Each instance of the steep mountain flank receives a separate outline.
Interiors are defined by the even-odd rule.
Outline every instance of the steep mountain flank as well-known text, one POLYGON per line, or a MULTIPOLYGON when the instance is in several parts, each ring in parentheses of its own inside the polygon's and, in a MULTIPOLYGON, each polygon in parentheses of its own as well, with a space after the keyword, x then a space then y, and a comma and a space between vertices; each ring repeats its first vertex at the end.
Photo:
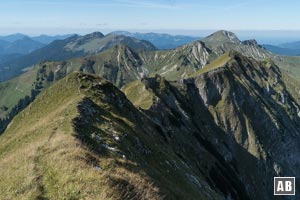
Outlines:
MULTIPOLYGON (((74 71, 81 71, 96 74, 102 76, 113 83, 120 88, 132 81, 151 75, 158 74, 164 77, 168 80, 182 80, 198 73, 203 73, 221 65, 229 58, 222 54, 233 48, 244 55, 269 63, 276 63, 282 71, 289 75, 287 79, 283 78, 288 88, 292 87, 294 98, 298 98, 299 90, 293 85, 297 85, 296 81, 289 81, 290 75, 295 79, 299 79, 300 69, 297 63, 300 63, 299 57, 291 57, 275 56, 259 46, 255 40, 241 41, 231 32, 219 31, 204 39, 172 50, 164 51, 150 51, 152 49, 151 44, 128 37, 110 34, 106 36, 100 33, 93 33, 82 37, 74 36, 68 39, 54 42, 46 47, 41 49, 42 55, 47 55, 55 60, 55 56, 69 57, 80 56, 73 53, 80 52, 84 54, 92 54, 105 50, 95 55, 71 59, 63 61, 46 61, 40 62, 34 71, 39 71, 37 75, 33 77, 30 83, 35 82, 29 90, 39 90, 45 88, 74 71), (117 43, 122 43, 115 47, 117 43), (59 49, 64 49, 61 53, 59 49), (220 58, 216 59, 220 54, 220 58)), ((20 99, 13 98, 11 102, 0 101, 0 107, 11 109, 18 104, 20 99)), ((11 92, 0 86, 0 91, 3 96, 10 95, 14 96, 11 92)), ((0 117, 5 115, 2 113, 8 113, 5 108, 0 111, 0 117)), ((1 73, 0 76, 4 77, 6 73, 1 73)), ((24 96, 28 95, 22 94, 18 96, 24 96)), ((21 93, 18 90, 16 94, 21 93)), ((21 77, 15 79, 22 79, 21 77)), ((36 58, 40 57, 35 55, 36 58)))
POLYGON ((150 43, 146 41, 141 41, 134 38, 123 36, 118 36, 110 34, 105 36, 100 32, 97 32, 82 36, 75 35, 63 40, 57 40, 42 48, 32 52, 32 53, 25 55, 13 60, 0 64, 0 73, 1 71, 0 81, 4 81, 16 76, 22 73, 24 68, 29 67, 42 61, 48 60, 55 61, 61 61, 77 57, 82 57, 84 56, 97 54, 114 46, 120 44, 124 44, 131 48, 135 49, 137 51, 144 51, 155 50, 155 47, 150 43))
POLYGON ((273 57, 273 54, 262 48, 262 46, 258 45, 256 41, 254 40, 248 40, 241 42, 238 38, 234 33, 227 31, 218 31, 203 39, 202 40, 208 47, 212 49, 212 51, 219 55, 221 55, 231 50, 234 50, 241 53, 246 56, 252 57, 259 60, 263 60, 264 59, 273 57))
POLYGON ((173 50, 163 51, 158 51, 146 52, 140 56, 149 70, 154 73, 165 77, 169 80, 176 80, 181 79, 186 77, 190 74, 203 67, 209 62, 213 60, 216 56, 210 49, 206 47, 204 43, 200 41, 197 41, 190 44, 179 47, 173 50))
MULTIPOLYGON (((71 199, 180 199, 184 198, 193 199, 221 199, 225 196, 231 196, 236 199, 240 198, 247 199, 247 195, 232 167, 226 164, 209 142, 201 139, 201 133, 191 133, 185 123, 174 125, 174 113, 170 111, 161 115, 165 119, 164 121, 173 127, 173 132, 169 132, 156 121, 137 109, 126 99, 125 95, 110 83, 102 79, 89 75, 74 73, 60 81, 43 93, 26 109, 16 117, 10 126, 0 139, 0 158, 1 196, 14 199, 71 199), (218 183, 218 172, 224 181, 228 180, 232 187, 226 186, 219 189, 212 189, 214 185, 218 183), (170 134, 175 138, 171 140, 164 134, 170 134), (206 174, 206 170, 211 170, 211 175, 206 174), (226 177, 229 171, 233 177, 226 177), (185 151, 179 150, 185 146, 185 151), (177 140, 179 137, 186 140, 177 140), (189 163, 193 159, 195 163, 189 163)), ((225 146, 221 145, 217 148, 226 150, 225 146)))
MULTIPOLYGON (((277 66, 272 63, 258 62, 252 59, 244 57, 237 53, 230 53, 231 59, 221 67, 205 73, 187 81, 187 84, 197 88, 199 94, 205 105, 212 115, 216 124, 225 131, 227 135, 256 158, 258 159, 256 168, 245 172, 242 179, 244 180, 257 175, 264 178, 262 187, 269 191, 269 199, 272 199, 272 176, 294 176, 298 177, 300 173, 299 168, 300 160, 298 156, 300 150, 299 139, 300 130, 299 93, 296 98, 293 94, 293 90, 288 89, 287 85, 283 81, 285 74, 281 73, 277 66), (258 174, 256 170, 261 170, 258 174)), ((290 77, 289 82, 294 81, 290 77)), ((261 181, 255 181, 256 184, 261 181)))
POLYGON ((121 87, 125 84, 135 80, 139 79, 148 74, 148 70, 144 67, 141 59, 138 54, 126 45, 121 44, 111 48, 97 55, 79 58, 76 58, 61 62, 43 62, 39 64, 40 72, 40 76, 43 76, 41 84, 46 85, 61 79, 70 73, 76 71, 81 71, 87 73, 96 74, 103 77, 112 82, 117 86, 121 87))
POLYGON ((126 147, 128 143, 135 141, 136 133, 130 117, 120 113, 118 106, 123 106, 133 113, 137 113, 122 93, 117 90, 111 83, 95 77, 74 73, 59 82, 42 94, 25 110, 16 117, 8 129, 1 137, 0 147, 1 185, 1 198, 16 199, 145 199, 160 199, 159 190, 137 164, 122 155, 122 146, 126 147), (85 124, 88 120, 89 125, 85 124))
MULTIPOLYGON (((31 90, 46 88, 54 82, 64 77, 68 74, 74 71, 81 71, 100 75, 111 81, 120 88, 129 82, 149 75, 158 74, 169 80, 181 80, 190 76, 200 69, 208 71, 226 61, 226 57, 222 56, 215 61, 216 58, 228 49, 237 49, 247 55, 252 55, 257 59, 272 62, 269 58, 264 59, 260 59, 256 54, 264 55, 266 51, 260 48, 255 41, 250 40, 248 41, 239 42, 233 34, 222 31, 214 34, 205 39, 209 44, 198 41, 178 48, 173 50, 163 51, 140 51, 138 46, 133 45, 135 49, 131 48, 127 45, 122 44, 116 47, 112 47, 98 54, 81 58, 75 58, 60 62, 53 62, 45 61, 38 64, 40 65, 33 70, 39 73, 31 79, 36 83, 32 85, 31 90), (216 45, 211 43, 213 37, 217 41, 216 45), (228 48, 221 49, 221 47, 228 44, 228 48), (210 49, 207 45, 212 45, 210 49), (211 50, 216 47, 216 51, 211 50), (248 51, 249 48, 254 51, 248 51), (251 53, 256 51, 255 55, 251 53), (263 51, 262 54, 258 52, 263 51)), ((94 33, 79 38, 75 36, 67 45, 69 49, 75 49, 93 53, 97 52, 96 47, 100 47, 104 49, 111 45, 118 43, 123 36, 117 36, 110 34, 105 37, 100 33, 94 33)), ((274 63, 281 65, 281 70, 286 72, 294 77, 298 77, 297 72, 300 69, 297 64, 297 58, 285 57, 273 57, 274 63)), ((19 102, 20 99, 14 99, 9 104, 0 102, 0 106, 4 106, 10 109, 19 102)), ((294 90, 296 97, 300 91, 294 90)), ((139 42, 132 42, 131 44, 139 44, 139 42)), ((7 90, 1 93, 5 96, 7 90)), ((289 84, 290 80, 285 82, 289 84)), ((10 91, 7 95, 11 95, 10 91)), ((62 55, 68 55, 63 53, 62 55)))
POLYGON ((39 73, 37 67, 31 70, 14 79, 12 79, 6 82, 0 83, 0 135, 4 131, 15 115, 16 115, 30 104, 40 92, 45 89, 40 83, 40 78, 38 75, 39 73))
MULTIPOLYGON (((273 176, 299 176, 300 172, 298 166, 300 161, 298 155, 300 150, 299 139, 300 130, 299 93, 296 99, 292 89, 283 82, 287 75, 282 73, 274 63, 264 62, 259 62, 235 52, 231 52, 218 59, 226 62, 208 70, 203 69, 192 78, 186 80, 182 83, 169 83, 161 77, 142 79, 136 87, 149 90, 147 96, 138 95, 134 96, 130 90, 134 90, 132 84, 126 86, 124 92, 135 105, 145 109, 152 114, 152 118, 161 125, 166 141, 185 141, 185 138, 177 138, 173 131, 177 124, 183 131, 182 124, 188 123, 189 133, 207 126, 212 129, 201 132, 201 136, 212 143, 215 149, 224 144, 230 153, 221 154, 227 163, 232 164, 239 178, 246 189, 250 199, 273 199, 273 176), (169 121, 160 115, 166 116, 170 112, 169 121), (219 138, 226 138, 221 142, 219 138), (144 82, 144 87, 140 84, 144 82), (148 102, 145 107, 144 102, 148 102)), ((217 180, 222 183, 220 187, 227 181, 217 180)), ((294 80, 289 78, 290 83, 294 80)), ((219 189, 224 192, 224 188, 219 189)), ((217 183, 214 187, 218 187, 217 183)))
MULTIPOLYGON (((18 115, 14 119, 0 139, 0 180, 0 196, 16 199, 165 199, 273 199, 273 176, 299 176, 299 157, 300 147, 299 142, 300 108, 296 93, 297 85, 286 85, 284 80, 288 79, 288 75, 281 72, 273 62, 259 62, 232 51, 213 61, 208 69, 201 69, 183 81, 171 82, 158 75, 148 78, 143 78, 125 85, 122 92, 111 83, 97 76, 75 72, 56 82, 38 96, 36 100, 18 115)), ((114 48, 117 52, 122 49, 126 51, 125 45, 114 48)))
MULTIPOLYGON (((246 100, 250 100, 243 95, 245 94, 250 94, 254 96, 253 105, 245 108, 253 108, 248 112, 255 115, 255 110, 261 105, 261 109, 266 111, 270 118, 265 117, 266 120, 273 123, 277 128, 279 132, 296 135, 300 132, 296 125, 299 121, 298 110, 299 112, 299 96, 295 100, 295 96, 291 95, 292 91, 288 91, 287 87, 284 81, 283 75, 274 63, 260 62, 256 61, 253 59, 244 57, 240 54, 231 51, 229 54, 230 59, 222 66, 202 75, 198 76, 195 80, 200 93, 208 109, 210 104, 215 112, 213 113, 216 117, 216 121, 220 120, 220 124, 228 128, 225 132, 233 132, 239 129, 239 126, 227 127, 228 121, 223 121, 225 113, 229 113, 233 114, 227 118, 234 119, 238 114, 233 111, 243 112, 247 110, 242 110, 246 100), (233 80, 237 83, 243 87, 236 87, 236 84, 228 84, 233 80), (225 108, 231 109, 219 116, 216 114, 223 112, 225 108), (205 87, 213 91, 214 86, 216 90, 215 93, 209 91, 205 91, 205 87), (229 104, 236 105, 233 107, 229 105, 229 104), (217 112, 218 108, 222 109, 217 112), (237 102, 229 102, 233 100, 237 102), (254 104, 257 100, 258 104, 254 104)), ((257 114, 262 115, 261 110, 257 110, 257 114)), ((266 126, 267 123, 263 121, 259 121, 266 126)), ((274 129, 266 127, 270 131, 274 129)), ((261 127, 256 129, 262 130, 261 127)), ((290 78, 290 82, 294 81, 290 78)), ((259 124, 258 120, 255 124, 259 124)), ((255 118, 253 115, 251 118, 255 118)))
POLYGON ((18 75, 19 74, 23 73, 23 69, 27 67, 29 67, 40 62, 40 61, 49 59, 54 60, 62 60, 73 57, 77 56, 81 56, 83 55, 79 52, 73 53, 75 52, 67 52, 64 50, 64 46, 75 39, 79 37, 77 36, 73 36, 64 40, 59 40, 55 41, 50 44, 27 55, 22 56, 14 60, 3 63, 0 66, 1 75, 0 80, 1 82, 9 79, 18 75))
POLYGON ((203 39, 174 49, 162 51, 157 51, 155 47, 149 42, 122 35, 109 34, 105 36, 101 33, 97 32, 82 36, 75 35, 69 38, 62 40, 57 40, 46 46, 25 56, 17 57, 13 60, 0 64, 0 82, 16 76, 21 73, 24 68, 31 66, 45 60, 50 61, 62 61, 68 59, 98 54, 111 48, 119 44, 125 45, 134 51, 139 55, 143 65, 149 72, 159 74, 170 80, 175 80, 182 79, 187 77, 211 62, 216 58, 231 50, 239 52, 246 56, 262 61, 272 59, 280 68, 288 73, 295 78, 299 77, 300 69, 298 66, 300 62, 299 57, 292 57, 276 55, 268 51, 261 46, 254 40, 240 41, 234 33, 227 31, 218 31, 203 39))
POLYGON ((1 133, 13 116, 19 111, 23 109, 28 104, 24 104, 24 100, 28 101, 28 99, 33 100, 38 93, 46 89, 51 85, 74 71, 79 71, 99 75, 114 83, 114 84, 120 88, 131 81, 137 80, 149 74, 149 71, 144 66, 139 54, 134 51, 126 45, 120 44, 109 49, 99 54, 92 56, 80 58, 76 58, 65 61, 55 62, 43 61, 37 66, 27 72, 16 78, 6 82, 0 83, 0 93, 3 98, 0 99, 0 133, 1 133), (2 122, 1 119, 5 119, 5 122, 2 122), (12 112, 14 110, 17 112, 12 112))
POLYGON ((69 73, 76 70, 100 75, 111 81, 119 87, 121 87, 128 82, 142 78, 151 74, 159 74, 170 80, 176 80, 184 78, 205 66, 209 62, 217 56, 207 48, 203 43, 199 41, 170 51, 140 51, 123 44, 112 47, 96 55, 71 59, 64 62, 44 62, 40 63, 40 67, 46 67, 50 66, 54 74, 60 73, 64 76, 69 73))
POLYGON ((255 40, 240 41, 234 33, 227 31, 218 31, 203 39, 202 40, 209 49, 213 52, 219 56, 231 50, 237 51, 245 56, 251 57, 257 60, 262 61, 266 61, 271 60, 283 71, 284 71, 294 78, 299 80, 300 72, 300 66, 299 68, 300 60, 300 56, 287 56, 274 54, 267 50, 256 42, 255 40))

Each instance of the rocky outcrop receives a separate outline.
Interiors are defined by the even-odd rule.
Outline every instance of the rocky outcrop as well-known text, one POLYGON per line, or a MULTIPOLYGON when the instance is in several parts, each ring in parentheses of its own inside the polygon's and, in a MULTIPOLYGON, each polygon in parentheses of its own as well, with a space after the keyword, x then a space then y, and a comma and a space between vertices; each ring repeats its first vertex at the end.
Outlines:
MULTIPOLYGON (((170 82, 158 75, 151 78, 145 78, 127 88, 126 94, 131 94, 131 90, 135 91, 135 86, 148 91, 149 95, 144 99, 151 98, 150 104, 144 109, 134 106, 120 90, 111 83, 94 75, 75 72, 59 81, 44 92, 27 108, 17 116, 11 125, 0 139, 9 141, 0 145, 0 153, 12 148, 7 154, 1 154, 5 158, 14 152, 20 152, 27 145, 35 142, 34 138, 23 145, 6 146, 21 139, 9 139, 12 133, 15 137, 25 138, 34 133, 45 141, 36 155, 39 159, 35 164, 44 181, 49 179, 49 174, 45 173, 39 163, 50 163, 51 169, 58 170, 56 166, 47 161, 59 157, 51 153, 60 150, 51 144, 52 139, 71 131, 73 136, 80 144, 78 148, 88 152, 89 157, 81 156, 75 163, 83 160, 90 166, 100 172, 95 174, 97 182, 106 182, 104 194, 116 199, 254 199, 273 199, 273 176, 298 176, 300 160, 298 156, 300 152, 299 137, 300 119, 298 115, 299 105, 293 98, 282 79, 282 74, 274 63, 260 62, 231 51, 225 64, 181 82, 170 82), (33 129, 27 125, 36 120, 40 121, 33 129), (52 113, 50 118, 46 113, 52 113), (45 109, 45 113, 38 110, 45 109), (51 126, 58 127, 51 130, 51 126)), ((51 181, 44 184, 40 180, 39 184, 43 186, 42 196, 56 195, 51 181)), ((71 177, 80 175, 73 170, 58 171, 67 183, 71 184, 71 177)), ((19 161, 18 165, 30 166, 30 157, 25 162, 19 161)), ((67 164, 71 158, 65 153, 61 155, 67 164)), ((64 140, 55 139, 56 145, 64 144, 64 140)), ((72 163, 71 167, 82 169, 72 163)), ((68 193, 59 193, 69 198, 68 193)), ((78 199, 82 194, 78 191, 77 195, 78 199)), ((0 173, 0 177, 8 177, 0 173)), ((89 185, 88 180, 84 185, 89 185)), ((77 190, 82 190, 80 185, 77 190)), ((0 164, 4 161, 0 158, 0 164)))

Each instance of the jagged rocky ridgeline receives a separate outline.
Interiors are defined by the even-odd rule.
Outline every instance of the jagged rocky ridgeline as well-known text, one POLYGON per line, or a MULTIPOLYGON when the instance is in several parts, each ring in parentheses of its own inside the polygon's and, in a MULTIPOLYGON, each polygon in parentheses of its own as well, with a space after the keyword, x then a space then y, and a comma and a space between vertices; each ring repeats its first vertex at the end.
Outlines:
POLYGON ((273 199, 273 176, 299 176, 299 135, 300 131, 299 100, 292 87, 286 80, 286 76, 273 62, 261 62, 232 51, 211 62, 207 69, 201 69, 182 81, 171 82, 158 75, 131 82, 122 88, 123 92, 106 80, 94 75, 75 72, 58 81, 40 94, 32 104, 14 118, 13 122, 0 138, 1 194, 6 197, 35 199, 40 198, 57 199, 61 198, 94 199, 265 199, 273 199))
MULTIPOLYGON (((102 76, 113 83, 120 88, 130 82, 150 75, 157 74, 164 77, 168 80, 177 80, 184 79, 190 76, 200 69, 204 68, 208 69, 210 65, 214 60, 230 50, 234 50, 241 53, 246 56, 254 58, 261 61, 273 62, 283 71, 287 73, 297 80, 300 73, 298 65, 300 61, 297 57, 285 57, 272 54, 264 49, 254 41, 241 41, 236 37, 234 33, 226 31, 219 31, 207 37, 175 49, 160 51, 156 51, 154 46, 147 42, 128 37, 111 34, 105 36, 100 33, 94 33, 79 37, 75 35, 64 40, 56 41, 39 50, 33 52, 23 59, 15 59, 16 65, 21 67, 19 73, 26 67, 33 64, 39 60, 53 60, 51 61, 41 61, 37 66, 16 78, 0 84, 0 91, 1 95, 7 97, 0 100, 0 107, 4 106, 8 108, 6 111, 0 110, 0 118, 7 117, 12 109, 17 106, 19 108, 18 103, 27 96, 31 98, 31 91, 42 90, 74 71, 79 71, 96 74, 102 76)), ((9 70, 9 74, 16 72, 9 70)), ((0 74, 0 76, 4 76, 6 72, 0 74)), ((12 68, 19 69, 17 66, 12 68)), ((8 64, 12 66, 15 64, 8 64)))
POLYGON ((13 112, 5 121, 4 127, 11 122, 0 139, 0 199, 179 199, 273 199, 273 176, 299 176, 300 130, 300 98, 297 68, 293 68, 296 58, 278 57, 263 49, 254 41, 241 41, 231 32, 219 31, 202 40, 169 51, 152 51, 150 44, 134 40, 130 45, 119 41, 132 39, 112 35, 104 36, 99 32, 82 37, 74 36, 63 46, 78 52, 82 50, 97 53, 93 55, 60 61, 45 61, 18 77, 0 85, 1 98, 0 117, 13 112), (95 52, 103 42, 108 45, 104 52, 95 52), (117 45, 110 45, 111 38, 117 45), (25 108, 18 116, 13 116, 25 108))

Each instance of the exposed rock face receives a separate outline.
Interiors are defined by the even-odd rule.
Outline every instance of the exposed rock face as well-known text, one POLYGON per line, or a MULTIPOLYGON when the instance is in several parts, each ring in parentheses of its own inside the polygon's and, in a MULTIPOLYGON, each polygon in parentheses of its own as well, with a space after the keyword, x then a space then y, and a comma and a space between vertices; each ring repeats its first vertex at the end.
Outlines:
MULTIPOLYGON (((60 192, 65 189, 54 184, 71 184, 74 176, 82 181, 81 174, 89 173, 91 170, 75 173, 83 167, 101 172, 92 174, 97 178, 91 179, 84 179, 87 186, 90 181, 106 183, 105 195, 115 199, 269 199, 273 199, 273 176, 300 176, 300 141, 299 90, 298 85, 294 88, 285 81, 287 78, 272 61, 261 62, 249 57, 265 58, 267 52, 260 50, 254 41, 241 42, 231 33, 221 31, 211 37, 219 37, 221 44, 212 44, 209 40, 202 42, 198 41, 171 51, 139 53, 124 45, 120 45, 98 55, 66 62, 58 62, 44 63, 38 74, 38 85, 54 84, 45 91, 26 109, 16 117, 7 130, 0 138, 0 166, 12 166, 11 157, 18 157, 18 152, 29 151, 30 155, 16 164, 30 171, 33 164, 36 177, 21 183, 26 193, 31 193, 33 189, 38 191, 38 198, 44 198, 62 193, 66 199, 74 191, 60 192), (74 151, 55 153, 66 146, 60 136, 67 132, 71 133, 68 138, 81 154, 69 162, 68 155, 74 151), (228 49, 237 49, 244 52, 246 57, 232 50, 222 59, 216 61, 208 69, 186 79, 184 73, 191 74, 228 49), (54 183, 50 181, 44 184, 49 178, 48 169, 56 171, 65 181, 54 183), (57 154, 63 157, 60 162, 74 168, 63 171, 56 164, 57 154), (124 89, 124 93, 117 89, 135 79, 141 79, 124 89), (160 74, 150 78, 144 77, 154 71, 160 74), (87 73, 99 74, 112 82, 117 86, 102 78, 87 73), (175 81, 180 74, 181 81, 172 82, 159 75, 175 81), (53 137, 59 148, 54 146, 53 137), (58 188, 56 194, 52 188, 58 188), (27 148, 32 145, 33 150, 27 148), (72 72, 78 70, 82 72, 72 72)), ((20 193, 8 193, 18 189, 15 183, 2 190, 18 199, 20 193)), ((86 189, 78 183, 77 198, 93 198, 80 192, 86 189)), ((10 180, 9 173, 0 173, 0 180, 10 180)), ((11 168, 12 176, 18 167, 11 168)), ((98 193, 89 185, 93 193, 98 193)))
MULTIPOLYGON (((204 67, 208 64, 212 62, 218 57, 231 50, 239 52, 246 56, 259 60, 274 59, 279 59, 272 54, 264 49, 254 40, 249 40, 241 42, 234 33, 226 31, 219 31, 200 41, 196 41, 192 43, 174 49, 163 51, 157 51, 144 41, 141 43, 131 38, 127 38, 124 36, 108 35, 104 38, 98 33, 91 34, 81 38, 74 39, 74 42, 69 42, 66 48, 75 49, 79 51, 87 51, 89 54, 96 53, 106 50, 106 51, 93 56, 84 58, 91 61, 96 65, 88 67, 87 71, 82 71, 96 74, 102 76, 111 81, 119 87, 121 87, 129 81, 136 80, 151 74, 158 74, 171 81, 184 79, 188 77, 196 71, 204 67), (121 43, 118 50, 113 46, 121 43), (102 40, 111 41, 103 43, 102 40), (80 42, 83 38, 84 42, 80 42), (97 42, 95 39, 91 39, 96 37, 97 42), (91 43, 87 42, 91 40, 91 43), (138 51, 142 49, 144 51, 138 51)), ((79 70, 78 65, 82 64, 82 59, 73 59, 66 62, 67 71, 64 67, 65 75, 73 71, 79 70)), ((46 65, 59 65, 54 62, 47 62, 46 65)), ((40 64, 44 65, 45 63, 40 64)))
MULTIPOLYGON (((116 147, 104 146, 111 151, 116 151, 128 159, 137 163, 153 181, 167 199, 181 198, 198 199, 223 199, 229 197, 233 199, 250 199, 251 195, 247 191, 246 187, 239 174, 233 153, 228 144, 233 142, 214 122, 211 115, 202 102, 200 96, 195 97, 193 93, 197 93, 197 88, 188 88, 188 97, 184 96, 179 90, 163 78, 157 77, 142 79, 146 87, 159 99, 146 111, 138 110, 130 104, 124 95, 111 85, 104 83, 89 88, 81 88, 88 91, 95 91, 93 87, 97 88, 99 95, 94 92, 99 98, 93 98, 84 100, 79 107, 81 116, 75 120, 79 138, 83 141, 89 141, 91 133, 97 133, 98 138, 108 137, 109 133, 117 133, 122 140, 116 147), (108 124, 112 123, 109 129, 101 133, 101 130, 94 129, 87 131, 86 126, 96 127, 96 124, 108 124), (125 119, 129 122, 116 124, 116 118, 112 117, 117 115, 121 119, 125 119), (110 118, 104 118, 106 110, 111 110, 110 118), (134 128, 128 128, 129 124, 133 124, 134 128), (175 177, 177 181, 180 180, 180 184, 176 184, 175 177), (99 120, 95 120, 95 116, 99 116, 99 120), (103 107, 107 109, 101 111, 103 107)), ((242 149, 237 143, 232 144, 243 158, 255 161, 254 157, 242 149)), ((96 139, 92 141, 99 144, 99 148, 93 149, 101 152, 104 145, 102 139, 96 139)), ((86 76, 85 80, 92 79, 90 77, 86 76)), ((84 142, 88 147, 90 142, 84 142)))
POLYGON ((257 46, 258 44, 256 40, 254 39, 250 40, 246 40, 242 42, 242 44, 247 45, 257 46))
POLYGON ((273 58, 273 55, 269 52, 265 50, 258 45, 252 42, 247 41, 249 42, 237 43, 233 43, 225 42, 218 44, 208 42, 204 43, 214 52, 218 55, 221 55, 228 51, 233 50, 241 53, 246 56, 251 57, 258 60, 263 60, 267 58, 273 58))
MULTIPOLYGON (((54 131, 40 130, 43 126, 36 126, 34 132, 44 134, 39 137, 46 137, 43 147, 48 151, 38 151, 38 157, 51 158, 54 146, 50 145, 52 140, 64 132, 66 127, 73 127, 72 134, 83 146, 79 146, 94 155, 89 163, 106 176, 97 176, 101 182, 106 182, 110 189, 104 192, 108 194, 115 194, 113 199, 142 199, 146 197, 153 199, 273 199, 273 176, 298 176, 300 172, 298 167, 300 163, 299 155, 300 151, 299 132, 300 119, 298 115, 299 105, 293 98, 282 79, 282 75, 278 68, 271 63, 259 62, 230 51, 230 58, 224 65, 181 82, 170 82, 158 75, 151 78, 143 78, 136 86, 148 91, 149 95, 144 96, 143 100, 151 99, 143 111, 136 100, 136 108, 118 88, 109 82, 93 75, 74 73, 59 81, 39 96, 34 103, 18 116, 1 138, 10 142, 0 145, 0 151, 6 151, 8 145, 14 141, 9 135, 16 130, 14 137, 33 134, 30 123, 36 119, 45 124, 61 124, 62 121, 68 125, 60 126, 54 131), (50 118, 42 113, 36 111, 41 109, 46 102, 45 110, 58 109, 60 113, 69 113, 50 118), (60 102, 70 102, 67 104, 60 104, 60 102), (280 100, 284 95, 284 101, 280 100)), ((51 182, 42 186, 44 196, 57 194, 50 191, 51 182)), ((63 171, 66 182, 70 181, 67 177, 74 177, 73 170, 63 171)), ((8 156, 24 146, 12 146, 13 150, 3 156, 8 156)), ((48 177, 41 170, 41 177, 48 177)), ((134 85, 126 90, 135 90, 134 85)), ((8 178, 0 172, 0 177, 8 178)), ((59 145, 64 141, 56 140, 59 145)), ((29 159, 24 165, 30 165, 29 159)), ((50 166, 56 170, 57 166, 50 166)))
POLYGON ((105 36, 99 32, 92 33, 82 36, 75 35, 70 37, 63 40, 57 40, 43 47, 23 56, 19 56, 18 58, 0 64, 0 72, 1 70, 0 82, 6 81, 19 75, 23 73, 26 67, 31 67, 37 64, 42 61, 48 60, 55 61, 63 61, 69 59, 78 57, 82 57, 90 55, 94 55, 104 51, 117 45, 124 44, 133 49, 137 51, 148 51, 156 49, 154 45, 147 41, 137 39, 125 36, 121 36, 110 34, 105 36))
MULTIPOLYGON (((143 81, 147 88, 159 98, 147 112, 160 127, 162 135, 166 143, 183 149, 180 154, 180 158, 184 158, 185 162, 193 166, 200 164, 197 169, 201 169, 202 164, 206 163, 203 158, 198 163, 191 159, 204 154, 200 152, 195 155, 187 150, 191 148, 195 152, 199 151, 199 147, 185 137, 199 142, 200 148, 210 152, 214 158, 223 158, 219 160, 225 168, 221 169, 216 166, 208 164, 211 174, 206 179, 215 183, 211 187, 222 193, 225 197, 230 196, 234 199, 254 198, 265 199, 273 199, 273 176, 298 176, 300 172, 298 167, 300 163, 298 155, 300 151, 299 136, 300 119, 297 113, 299 105, 290 94, 281 78, 281 73, 277 66, 255 61, 236 53, 230 53, 232 59, 223 67, 201 75, 195 78, 184 81, 182 89, 178 90, 178 86, 175 87, 164 79, 160 77, 150 78, 143 81), (243 185, 244 188, 238 188, 235 182, 243 185), (235 181, 224 175, 221 171, 231 176, 235 181), (283 93, 285 97, 285 102, 280 101, 283 93), (225 183, 231 186, 223 189, 225 183), (215 178, 212 174, 217 174, 215 178), (247 196, 242 196, 243 192, 247 196)), ((203 173, 194 176, 201 180, 203 173)))
MULTIPOLYGON (((254 185, 258 185, 258 181, 263 184, 259 187, 265 188, 268 193, 262 193, 264 199, 272 199, 272 176, 299 176, 300 172, 298 167, 300 163, 300 159, 298 155, 300 151, 299 135, 300 133, 300 119, 297 113, 299 106, 287 90, 286 85, 282 82, 280 70, 274 65, 266 67, 265 64, 239 55, 235 55, 233 60, 222 68, 202 75, 187 82, 198 89, 198 92, 205 105, 212 115, 216 124, 226 132, 226 134, 234 140, 234 144, 238 144, 255 158, 256 165, 252 166, 245 160, 239 157, 237 151, 232 152, 232 158, 239 159, 238 166, 242 180, 247 180, 251 177, 256 180, 250 184, 245 183, 249 190, 254 185), (246 166, 252 168, 246 170, 246 166), (284 95, 284 101, 281 100, 284 95)), ((258 187, 256 193, 262 192, 258 187)), ((230 143, 228 146, 234 148, 230 143)))

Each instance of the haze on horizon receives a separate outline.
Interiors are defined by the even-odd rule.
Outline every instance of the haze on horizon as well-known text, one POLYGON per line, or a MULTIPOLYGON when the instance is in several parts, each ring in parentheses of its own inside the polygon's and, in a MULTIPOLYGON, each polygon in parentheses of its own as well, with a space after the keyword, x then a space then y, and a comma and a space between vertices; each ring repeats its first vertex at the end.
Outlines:
POLYGON ((1 2, 0 23, 0 35, 15 33, 22 33, 30 35, 49 34, 51 35, 73 33, 84 34, 96 31, 100 31, 106 33, 117 30, 126 30, 134 32, 158 32, 165 33, 204 36, 220 29, 234 31, 242 38, 249 38, 253 37, 266 38, 288 38, 291 40, 299 39, 300 31, 299 14, 298 10, 300 2, 295 0, 284 1, 260 0, 229 0, 231 1, 217 0, 212 1, 206 0, 187 0, 185 1, 173 0, 64 0, 12 0, 1 2))

